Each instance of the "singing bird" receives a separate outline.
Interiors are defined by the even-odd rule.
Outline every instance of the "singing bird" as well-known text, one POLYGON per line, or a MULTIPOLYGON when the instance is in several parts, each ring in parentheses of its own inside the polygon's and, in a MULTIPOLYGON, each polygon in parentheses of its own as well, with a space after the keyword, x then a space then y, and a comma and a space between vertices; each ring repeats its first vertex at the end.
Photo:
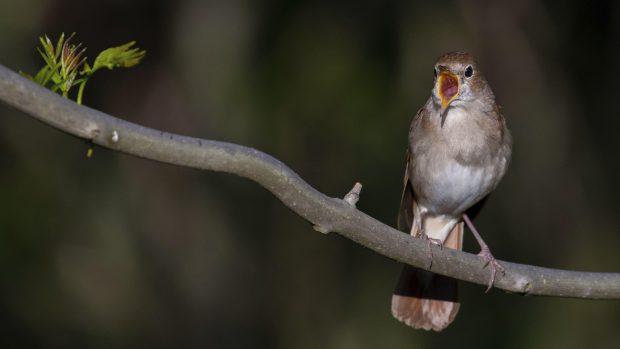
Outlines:
MULTIPOLYGON (((398 228, 414 236, 427 239, 431 256, 430 241, 449 248, 461 250, 465 222, 472 231, 481 248, 479 255, 484 258, 491 272, 489 289, 493 284, 497 270, 503 270, 471 223, 473 217, 485 199, 496 187, 506 171, 511 156, 512 138, 491 89, 480 70, 476 59, 468 53, 453 52, 445 54, 438 59, 434 67, 434 85, 431 96, 417 113, 410 126, 404 186, 398 218, 398 228)), ((459 309, 457 280, 409 266, 405 266, 392 297, 392 313, 394 317, 412 327, 438 331, 445 329, 454 319, 459 309)))

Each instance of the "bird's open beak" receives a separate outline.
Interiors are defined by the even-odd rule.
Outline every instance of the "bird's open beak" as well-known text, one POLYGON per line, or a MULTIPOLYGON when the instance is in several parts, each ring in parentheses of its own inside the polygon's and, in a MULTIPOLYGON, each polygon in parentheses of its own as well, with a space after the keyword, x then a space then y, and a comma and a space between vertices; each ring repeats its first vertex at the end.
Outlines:
POLYGON ((459 94, 460 84, 460 80, 458 76, 452 73, 448 72, 441 72, 437 80, 437 87, 438 95, 440 98, 442 115, 449 105, 459 94))
POLYGON ((444 125, 447 114, 447 109, 453 100, 458 97, 460 88, 460 80, 458 76, 450 72, 442 71, 439 75, 437 82, 437 92, 440 99, 441 105, 440 118, 441 116, 441 128, 444 125))

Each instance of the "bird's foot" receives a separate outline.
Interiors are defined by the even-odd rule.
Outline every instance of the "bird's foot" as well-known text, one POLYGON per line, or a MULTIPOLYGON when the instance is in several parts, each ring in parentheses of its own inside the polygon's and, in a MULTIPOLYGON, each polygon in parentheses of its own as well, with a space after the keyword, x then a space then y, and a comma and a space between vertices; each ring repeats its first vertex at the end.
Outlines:
POLYGON ((428 255, 430 261, 429 264, 429 270, 432 266, 433 260, 433 256, 431 244, 433 244, 437 245, 441 248, 443 248, 443 244, 442 240, 429 237, 423 230, 418 237, 426 241, 427 245, 428 255))
POLYGON ((478 256, 482 257, 485 262, 485 267, 488 265, 491 271, 491 276, 490 281, 487 288, 485 292, 486 293, 493 287, 496 277, 497 272, 499 271, 503 274, 505 273, 505 269, 496 259, 492 254, 490 250, 487 246, 483 246, 478 256))
POLYGON ((463 214, 463 219, 464 221, 470 229, 472 233, 481 247, 481 252, 477 255, 484 259, 485 263, 484 267, 489 266, 491 271, 491 278, 485 293, 489 291, 493 287, 496 277, 497 271, 499 271, 503 274, 505 274, 505 268, 499 264, 499 263, 496 259, 492 254, 488 246, 481 237, 477 230, 471 221, 467 214, 463 214))

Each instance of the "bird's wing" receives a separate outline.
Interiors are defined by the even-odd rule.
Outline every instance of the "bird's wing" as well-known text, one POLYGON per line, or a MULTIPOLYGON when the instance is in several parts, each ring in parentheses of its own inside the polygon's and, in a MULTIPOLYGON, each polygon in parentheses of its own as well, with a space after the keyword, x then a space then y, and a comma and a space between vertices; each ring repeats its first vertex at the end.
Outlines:
MULTIPOLYGON (((413 158, 411 155, 410 145, 409 144, 406 151, 405 166, 405 170, 403 182, 403 189, 400 206, 399 208, 397 222, 397 228, 405 233, 410 234, 414 219, 415 194, 410 180, 411 178, 411 171, 413 158)), ((411 123, 409 133, 411 135, 414 128, 419 127, 426 109, 424 108, 419 109, 411 123)))
POLYGON ((409 234, 413 223, 414 215, 413 209, 414 201, 414 192, 410 180, 410 164, 411 158, 409 148, 406 152, 405 171, 403 182, 403 190, 399 209, 398 213, 397 226, 399 230, 409 234))

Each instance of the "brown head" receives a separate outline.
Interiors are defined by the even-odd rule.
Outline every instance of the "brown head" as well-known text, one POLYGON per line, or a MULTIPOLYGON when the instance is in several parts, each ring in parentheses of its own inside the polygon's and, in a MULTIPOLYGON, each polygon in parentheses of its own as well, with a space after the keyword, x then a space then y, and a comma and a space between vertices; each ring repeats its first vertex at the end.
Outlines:
POLYGON ((447 111, 451 107, 465 106, 474 101, 490 102, 491 106, 494 102, 494 96, 484 77, 479 68, 477 61, 474 56, 463 52, 450 52, 439 57, 435 65, 434 70, 435 78, 433 92, 433 99, 434 103, 440 110, 442 117, 442 125, 447 111))

